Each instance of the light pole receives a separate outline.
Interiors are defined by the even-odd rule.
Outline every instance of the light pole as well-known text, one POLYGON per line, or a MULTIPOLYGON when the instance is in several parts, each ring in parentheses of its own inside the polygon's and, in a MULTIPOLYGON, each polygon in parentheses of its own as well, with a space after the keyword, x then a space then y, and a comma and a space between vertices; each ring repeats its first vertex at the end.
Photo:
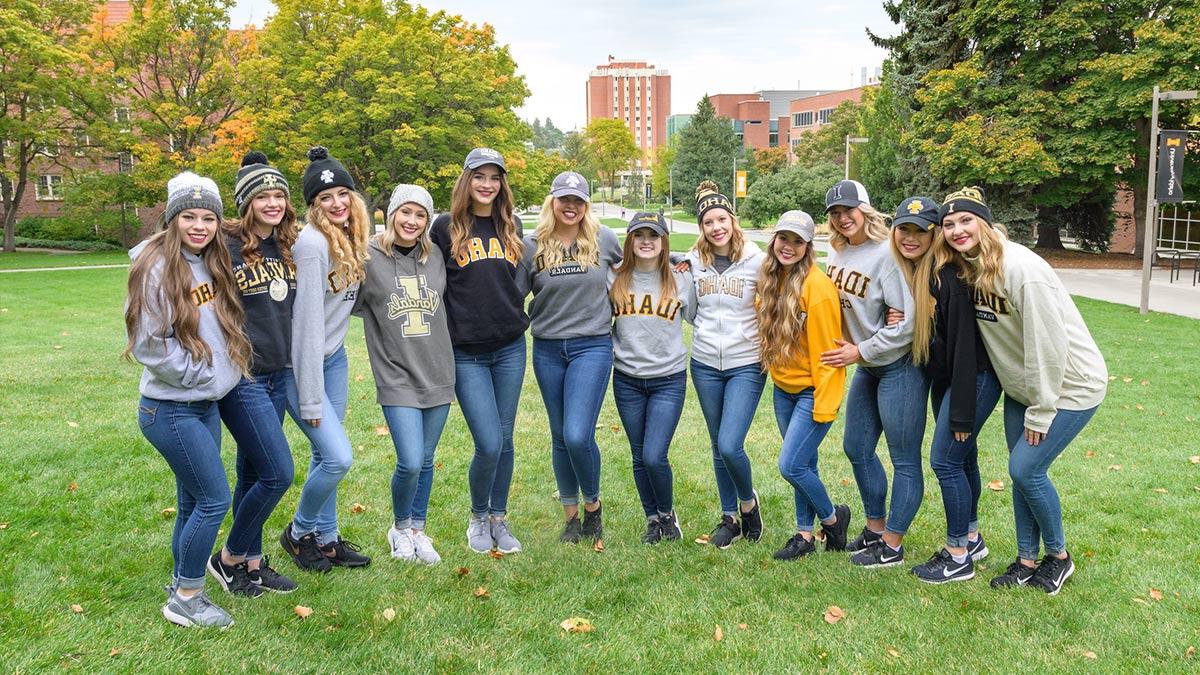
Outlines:
POLYGON ((674 209, 673 196, 673 165, 669 167, 669 191, 668 208, 670 209, 669 224, 668 232, 673 232, 673 213, 674 209))
POLYGON ((844 178, 848 180, 849 178, 849 169, 850 147, 852 143, 855 144, 867 143, 870 139, 867 137, 853 137, 849 135, 846 135, 845 140, 845 157, 844 155, 845 171, 844 178))

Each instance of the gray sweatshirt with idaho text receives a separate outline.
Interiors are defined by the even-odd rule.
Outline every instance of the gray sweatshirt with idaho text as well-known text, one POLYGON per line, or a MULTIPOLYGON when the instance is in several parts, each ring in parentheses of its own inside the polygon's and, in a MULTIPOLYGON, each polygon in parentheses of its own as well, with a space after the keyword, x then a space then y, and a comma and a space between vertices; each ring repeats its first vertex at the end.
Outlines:
MULTIPOLYGON (((614 367, 623 374, 644 379, 658 378, 684 371, 687 365, 687 349, 683 340, 683 321, 694 322, 696 311, 696 294, 691 272, 673 272, 677 292, 670 297, 663 298, 659 273, 655 271, 645 272, 633 270, 627 299, 612 302, 614 367)), ((609 271, 609 287, 615 277, 615 272, 609 271)))
POLYGON ((859 245, 845 245, 841 250, 833 249, 827 260, 827 274, 837 288, 841 302, 844 327, 849 341, 857 345, 862 361, 868 366, 883 366, 894 362, 911 350, 914 308, 911 291, 895 261, 887 241, 869 240, 859 245), (889 307, 904 312, 903 321, 891 326, 886 325, 886 314, 889 307))

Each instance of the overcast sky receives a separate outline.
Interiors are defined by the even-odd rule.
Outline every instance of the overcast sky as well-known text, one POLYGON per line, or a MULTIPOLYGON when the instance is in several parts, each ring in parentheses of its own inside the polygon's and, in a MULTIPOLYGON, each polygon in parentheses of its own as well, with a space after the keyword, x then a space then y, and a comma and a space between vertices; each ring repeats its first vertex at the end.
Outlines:
MULTIPOLYGON (((806 0, 743 0, 675 1, 603 0, 599 2, 508 2, 473 0, 425 0, 416 4, 457 14, 470 22, 494 25, 499 43, 507 44, 532 94, 518 113, 527 120, 550 117, 560 128, 584 127, 586 120, 584 89, 589 72, 612 55, 620 59, 646 60, 672 76, 672 113, 691 113, 703 94, 751 92, 764 89, 842 89, 860 85, 861 67, 880 67, 886 53, 870 44, 865 28, 887 36, 897 32, 884 13, 879 0, 814 2, 806 0)), ((261 26, 274 9, 270 0, 239 0, 232 16, 234 28, 250 23, 261 26)))

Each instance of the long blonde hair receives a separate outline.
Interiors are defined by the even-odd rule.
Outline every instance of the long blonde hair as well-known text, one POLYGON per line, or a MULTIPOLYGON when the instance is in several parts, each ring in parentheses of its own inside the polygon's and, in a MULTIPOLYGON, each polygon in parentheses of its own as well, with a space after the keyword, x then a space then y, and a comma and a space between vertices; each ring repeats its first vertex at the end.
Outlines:
MULTIPOLYGON (((888 224, 888 218, 868 204, 863 203, 856 207, 864 216, 864 230, 869 240, 883 241, 890 236, 890 230, 888 224)), ((827 218, 827 225, 831 231, 830 244, 835 250, 840 251, 850 244, 847 238, 827 218)))
MULTIPOLYGON (((150 237, 130 268, 125 323, 128 341, 123 354, 124 358, 131 359, 132 351, 143 320, 156 321, 163 332, 169 326, 174 337, 194 359, 212 364, 212 348, 199 334, 199 308, 192 296, 193 275, 182 251, 182 240, 176 216, 166 225, 166 229, 150 237), (161 260, 163 267, 156 284, 152 284, 151 272, 161 260), (147 302, 149 294, 156 295, 156 303, 147 302), (157 305, 158 311, 151 310, 151 304, 157 305)), ((253 348, 243 330, 244 311, 231 267, 231 260, 223 238, 218 231, 211 241, 199 254, 213 281, 212 306, 225 341, 229 359, 248 378, 253 348)))
MULTIPOLYGON (((726 210, 730 216, 732 224, 729 259, 734 262, 740 261, 743 256, 745 244, 745 237, 736 215, 726 210)), ((692 250, 696 251, 701 261, 704 266, 711 266, 715 260, 714 246, 706 239, 701 225, 701 233, 693 245, 692 250)))
MULTIPOLYGON (((397 237, 394 227, 395 220, 399 213, 399 208, 392 215, 391 220, 386 225, 382 232, 375 236, 376 243, 385 255, 389 257, 393 257, 393 248, 396 244, 397 237)), ((425 226, 416 243, 418 250, 417 260, 421 263, 425 263, 433 246, 430 232, 433 214, 427 213, 427 218, 425 226)))
POLYGON ((775 251, 775 240, 776 235, 771 240, 766 257, 760 267, 758 275, 756 312, 758 321, 761 361, 764 371, 789 364, 795 360, 804 326, 802 318, 801 296, 804 282, 816 259, 812 242, 807 242, 804 256, 793 265, 785 266, 778 261, 775 251))
POLYGON ((892 231, 889 235, 889 245, 896 263, 910 288, 914 302, 913 309, 913 337, 911 350, 914 363, 921 365, 928 363, 934 328, 936 305, 936 298, 931 291, 931 279, 934 284, 941 283, 937 273, 946 262, 937 262, 934 250, 938 240, 945 241, 939 228, 935 227, 931 235, 930 245, 920 259, 912 261, 902 255, 896 242, 895 234, 897 227, 893 227, 892 231))
MULTIPOLYGON (((549 269, 560 265, 566 258, 567 251, 562 242, 555 234, 556 221, 553 210, 554 196, 547 196, 543 203, 539 218, 539 222, 534 232, 534 237, 538 243, 537 257, 541 259, 541 269, 549 269)), ((585 267, 596 267, 599 263, 599 252, 598 235, 600 224, 593 214, 589 203, 584 201, 584 211, 575 243, 575 260, 585 267)))
MULTIPOLYGON (((615 313, 619 307, 629 302, 629 291, 635 266, 635 256, 634 249, 636 242, 632 232, 626 236, 623 249, 623 260, 616 266, 614 279, 609 294, 615 313)), ((656 266, 659 276, 660 298, 676 297, 678 290, 670 261, 670 252, 669 235, 665 234, 660 237, 662 246, 656 262, 656 266)))
POLYGON ((314 204, 310 205, 306 213, 306 221, 320 232, 328 242, 332 266, 332 273, 340 277, 345 283, 350 284, 361 281, 365 276, 365 262, 369 259, 368 240, 373 222, 364 201, 357 191, 349 190, 350 198, 350 215, 345 228, 334 225, 327 217, 314 198, 314 204))
MULTIPOLYGON (((466 254, 468 241, 471 237, 471 231, 474 222, 470 184, 471 177, 476 169, 463 169, 452 190, 451 199, 449 232, 450 236, 450 256, 456 257, 466 254)), ((523 251, 522 232, 517 225, 514 216, 514 200, 507 178, 507 172, 500 170, 500 188, 492 203, 492 217, 498 234, 507 256, 511 260, 520 260, 523 251)))
POLYGON ((936 270, 948 263, 956 263, 960 271, 960 276, 970 287, 995 295, 1002 295, 1004 283, 1003 272, 1004 243, 1007 239, 1007 227, 1000 223, 987 224, 981 217, 979 221, 979 252, 977 257, 969 262, 965 256, 946 243, 944 236, 935 237, 934 250, 936 270))

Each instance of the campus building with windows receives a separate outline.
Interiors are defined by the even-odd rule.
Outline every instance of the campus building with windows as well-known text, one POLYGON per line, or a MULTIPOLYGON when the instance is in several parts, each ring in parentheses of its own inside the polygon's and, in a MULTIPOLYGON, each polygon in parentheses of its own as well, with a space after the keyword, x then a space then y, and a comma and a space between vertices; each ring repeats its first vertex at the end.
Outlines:
POLYGON ((622 120, 633 134, 635 142, 647 158, 659 145, 665 145, 668 137, 666 121, 671 109, 671 80, 667 70, 658 68, 644 61, 617 60, 610 55, 607 63, 596 67, 590 74, 586 86, 587 121, 606 118, 622 120))
POLYGON ((717 94, 708 96, 717 116, 730 119, 736 134, 745 147, 759 150, 787 144, 790 132, 789 106, 791 101, 825 93, 821 90, 764 90, 745 94, 717 94))

